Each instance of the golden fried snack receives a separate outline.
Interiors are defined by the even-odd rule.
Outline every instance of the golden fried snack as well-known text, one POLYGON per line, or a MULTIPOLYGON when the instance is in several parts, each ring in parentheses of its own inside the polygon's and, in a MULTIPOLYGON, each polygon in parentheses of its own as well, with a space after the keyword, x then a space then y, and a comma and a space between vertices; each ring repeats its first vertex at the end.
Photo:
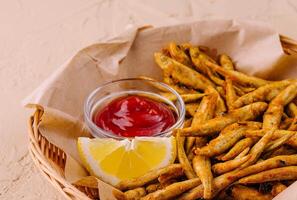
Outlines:
POLYGON ((213 181, 213 177, 211 169, 211 163, 209 158, 205 156, 198 156, 200 155, 193 157, 193 167, 195 172, 200 179, 203 185, 204 189, 204 191, 203 198, 208 199, 212 197, 213 181))
MULTIPOLYGON (((125 193, 121 193, 121 199, 128 199, 126 194, 131 193, 130 199, 174 199, 195 200, 200 198, 211 199, 270 199, 287 187, 274 180, 285 180, 289 184, 297 178, 297 80, 269 81, 244 74, 235 70, 231 58, 224 54, 219 57, 220 67, 216 61, 216 52, 204 47, 195 47, 188 43, 179 45, 173 42, 161 53, 155 53, 155 60, 163 72, 163 81, 175 89, 182 97, 186 104, 187 117, 192 117, 184 123, 184 128, 173 131, 177 141, 177 162, 181 163, 179 168, 166 169, 165 171, 155 170, 137 179, 123 181, 119 184, 125 193), (250 188, 239 185, 233 185, 238 183, 249 184, 257 184, 250 188), (271 186, 275 188, 271 191, 266 191, 271 186), (260 191, 252 188, 258 187, 260 182, 260 191), (219 192, 223 196, 218 197, 219 192), (143 196, 144 192, 149 194, 143 196), (185 176, 189 180, 184 180, 185 176), (138 189, 141 194, 137 193, 138 189)), ((159 89, 160 93, 173 101, 175 97, 159 89)))
POLYGON ((202 155, 210 157, 222 154, 223 153, 230 148, 239 140, 243 137, 245 130, 246 132, 246 127, 244 126, 239 125, 238 123, 234 123, 234 124, 227 126, 218 137, 210 141, 208 145, 201 148, 196 148, 195 150, 195 154, 198 155, 202 155))
POLYGON ((156 62, 163 71, 163 73, 167 74, 173 78, 173 79, 186 86, 193 87, 191 88, 203 90, 210 86, 214 87, 214 84, 208 79, 207 78, 196 71, 160 53, 155 53, 155 60, 156 62))
POLYGON ((265 134, 251 149, 249 153, 251 156, 248 161, 244 163, 241 167, 242 168, 250 165, 255 163, 260 156, 263 152, 267 146, 267 145, 270 141, 275 131, 275 129, 269 129, 265 134))
POLYGON ((232 111, 226 115, 221 117, 217 117, 212 119, 197 127, 192 127, 181 129, 181 135, 184 136, 201 136, 210 135, 218 132, 225 128, 227 126, 238 121, 252 120, 254 119, 266 110, 267 106, 267 104, 263 102, 257 102, 252 104, 251 104, 238 109, 232 111))
POLYGON ((222 98, 216 89, 211 87, 208 87, 207 90, 207 92, 211 93, 217 96, 217 103, 215 109, 216 107, 215 111, 215 115, 216 117, 219 116, 223 115, 226 112, 227 108, 226 108, 224 100, 222 98))
POLYGON ((216 104, 218 98, 219 97, 215 94, 209 92, 213 91, 209 88, 205 91, 208 92, 208 95, 204 97, 203 98, 196 113, 195 114, 192 121, 191 127, 197 127, 206 121, 212 119, 214 116, 216 104), (211 91, 209 91, 210 89, 211 91))
POLYGON ((221 160, 225 161, 230 160, 234 158, 240 154, 241 152, 247 148, 252 146, 255 141, 251 138, 246 138, 242 139, 233 146, 221 159, 221 160))
MULTIPOLYGON (((173 82, 170 77, 168 77, 168 81, 166 83, 172 88, 180 94, 194 94, 198 92, 192 89, 187 88, 183 86, 177 85, 175 85, 171 82, 173 82)), ((163 92, 168 92, 168 90, 163 87, 160 87, 159 84, 153 83, 155 82, 150 82, 151 85, 159 90, 163 92)), ((140 76, 138 77, 144 79, 158 82, 157 80, 150 77, 144 76, 140 76)))
POLYGON ((240 170, 233 174, 237 179, 243 177, 253 174, 255 174, 264 171, 277 168, 280 167, 290 166, 297 165, 297 155, 295 154, 293 155, 282 155, 273 157, 256 164, 250 166, 240 170))
POLYGON ((234 108, 238 108, 258 101, 270 101, 280 93, 283 89, 289 85, 291 81, 285 80, 283 81, 281 81, 272 83, 262 86, 257 89, 238 98, 233 104, 234 108))
POLYGON ((153 183, 149 185, 146 187, 146 189, 147 193, 151 193, 156 191, 161 188, 161 187, 160 183, 153 183))
POLYGON ((257 164, 265 160, 261 158, 259 158, 256 163, 257 164))
POLYGON ((187 88, 186 86, 174 84, 170 84, 168 85, 180 94, 196 94, 197 92, 196 90, 187 88))
POLYGON ((230 57, 229 56, 225 54, 221 54, 219 58, 219 61, 222 67, 227 70, 234 70, 234 66, 232 61, 230 57))
POLYGON ((270 158, 272 158, 276 156, 285 155, 292 155, 297 153, 295 149, 290 147, 291 146, 288 146, 284 145, 280 147, 270 152, 271 153, 267 156, 270 158))
MULTIPOLYGON (((225 188, 236 180, 234 177, 229 178, 229 173, 225 173, 227 174, 224 174, 215 178, 214 178, 213 182, 214 188, 212 192, 212 198, 218 194, 221 190, 225 189, 225 188)), ((195 200, 203 197, 204 192, 204 188, 202 184, 192 189, 187 192, 183 193, 182 195, 177 198, 177 200, 195 200)))
POLYGON ((283 111, 285 106, 289 103, 296 97, 297 93, 297 81, 296 81, 292 83, 282 91, 270 102, 267 110, 264 114, 263 119, 263 129, 278 128, 280 124, 283 111))
POLYGON ((268 83, 269 83, 269 81, 258 78, 257 77, 249 76, 240 72, 232 70, 228 70, 221 67, 214 63, 207 61, 206 60, 205 64, 212 69, 222 75, 226 77, 228 77, 235 82, 237 82, 240 84, 242 84, 248 86, 259 87, 268 83))
POLYGON ((226 102, 229 110, 233 110, 234 109, 233 105, 237 98, 237 97, 233 84, 232 80, 228 78, 226 78, 225 84, 226 98, 226 102))
POLYGON ((291 180, 296 180, 297 178, 297 166, 289 166, 287 167, 283 167, 269 170, 261 172, 257 174, 252 175, 242 178, 238 181, 239 183, 244 184, 260 183, 272 181, 291 180))
POLYGON ((238 121, 237 123, 241 125, 247 126, 248 129, 260 129, 262 128, 262 124, 261 122, 253 121, 238 121))
MULTIPOLYGON (((250 129, 248 130, 243 134, 247 137, 252 137, 250 138, 259 137, 263 137, 267 131, 268 130, 263 129, 259 130, 252 130, 250 129)), ((275 132, 273 134, 272 139, 276 139, 284 136, 289 134, 293 134, 297 132, 294 131, 284 130, 275 130, 275 132)))
POLYGON ((265 148, 264 152, 267 152, 275 149, 286 143, 291 137, 295 135, 295 133, 290 133, 288 134, 287 134, 275 140, 268 143, 266 149, 265 148))
MULTIPOLYGON (((286 143, 287 144, 293 147, 293 148, 297 149, 297 133, 295 134, 291 137, 289 139, 286 143)), ((289 128, 287 129, 290 131, 297 131, 297 116, 295 117, 294 118, 289 128)))
POLYGON ((156 83, 159 82, 155 79, 147 76, 140 75, 142 76, 137 77, 139 78, 151 81, 152 82, 148 82, 150 85, 154 87, 163 92, 168 92, 168 90, 163 87, 162 87, 158 84, 156 83))
MULTIPOLYGON (((199 106, 198 110, 194 115, 191 126, 193 127, 198 126, 202 123, 209 119, 213 118, 217 100, 217 95, 210 92, 214 90, 211 90, 209 87, 205 92, 209 94, 203 98, 199 106)), ((195 137, 188 137, 186 141, 186 152, 189 153, 189 152, 192 148, 195 141, 195 137)))
MULTIPOLYGON (((208 73, 209 69, 203 64, 199 58, 199 56, 202 52, 201 53, 198 47, 190 47, 189 51, 191 59, 194 65, 197 70, 198 71, 204 74, 204 75, 208 75, 208 73)), ((210 61, 213 62, 215 61, 210 61)))
POLYGON ((212 171, 216 174, 220 175, 233 170, 239 167, 240 167, 240 165, 247 161, 251 156, 252 155, 247 155, 241 158, 236 159, 227 161, 222 163, 218 163, 212 166, 212 171))
POLYGON ((272 200, 273 196, 270 194, 263 194, 258 191, 255 189, 244 186, 239 185, 235 185, 231 187, 231 195, 234 199, 239 200, 272 200))
POLYGON ((279 129, 283 130, 287 130, 289 128, 293 121, 293 118, 288 118, 284 119, 281 123, 279 127, 279 129))
POLYGON ((191 149, 189 153, 187 155, 189 161, 192 162, 193 159, 195 155, 193 151, 193 149, 191 149))
MULTIPOLYGON (((191 87, 195 89, 200 89, 204 90, 205 89, 209 86, 213 86, 214 88, 214 84, 208 79, 194 70, 191 69, 175 61, 174 60, 159 53, 155 53, 155 59, 157 63, 163 70, 164 76, 168 76, 185 85, 191 87)), ((221 98, 219 95, 219 107, 222 111, 219 112, 223 112, 225 111, 225 107, 224 102, 221 98)))
MULTIPOLYGON (((229 110, 232 110, 233 108, 233 104, 238 97, 237 97, 234 85, 233 86, 233 82, 230 78, 226 77, 224 87, 225 87, 226 95, 226 102, 229 110)), ((228 70, 234 70, 234 66, 232 61, 230 57, 225 54, 222 54, 219 59, 222 67, 228 70)), ((237 90, 241 91, 242 90, 238 88, 237 90)))
POLYGON ((185 105, 186 110, 186 114, 193 117, 194 116, 196 112, 199 107, 199 103, 189 103, 185 105))
POLYGON ((190 127, 192 122, 192 118, 188 118, 190 119, 186 119, 183 125, 184 128, 189 127, 190 127))
POLYGON ((226 96, 224 88, 222 86, 218 86, 215 88, 220 96, 224 99, 226 99, 226 96))
MULTIPOLYGON (((219 161, 223 161, 222 160, 221 158, 226 154, 224 153, 221 154, 214 157, 214 158, 219 161)), ((195 149, 194 148, 194 150, 195 150, 195 149)))
POLYGON ((293 102, 292 102, 288 104, 287 111, 291 118, 292 117, 297 117, 297 107, 295 103, 293 102))
MULTIPOLYGON (((213 195, 214 196, 231 184, 237 180, 241 178, 249 175, 258 173, 263 171, 280 167, 287 166, 296 165, 297 163, 297 155, 290 155, 288 156, 277 156, 273 158, 265 160, 264 161, 240 170, 237 169, 233 171, 227 173, 214 178, 213 182, 214 186, 213 195)), ((200 185, 183 194, 178 198, 176 199, 181 200, 194 200, 203 197, 203 185, 200 185)))
POLYGON ((236 90, 236 94, 239 98, 240 97, 246 94, 247 93, 249 92, 245 92, 245 90, 237 84, 235 84, 232 82, 235 92, 236 90))
POLYGON ((170 185, 174 183, 179 182, 175 179, 170 179, 165 182, 161 183, 161 188, 165 188, 170 185))
POLYGON ((249 93, 255 90, 257 88, 251 87, 246 87, 236 84, 234 84, 234 86, 236 90, 236 92, 239 92, 240 89, 240 93, 237 93, 241 96, 244 96, 239 94, 241 93, 245 93, 243 94, 248 93, 249 93))
POLYGON ((294 117, 292 122, 289 128, 288 129, 288 130, 293 131, 297 131, 297 116, 295 117, 294 117))
MULTIPOLYGON (((198 59, 199 59, 202 66, 205 66, 203 67, 207 70, 206 73, 207 71, 207 76, 217 85, 222 86, 224 85, 224 81, 221 79, 217 73, 207 66, 206 66, 205 62, 207 61, 215 63, 217 63, 207 55, 204 53, 200 53, 198 57, 198 59)), ((194 60, 192 59, 194 63, 195 64, 194 60)))
POLYGON ((158 190, 145 196, 139 199, 144 200, 160 200, 171 199, 175 197, 176 197, 184 192, 201 184, 201 182, 199 178, 193 178, 195 179, 185 180, 187 181, 177 182, 172 184, 161 190, 158 190))
POLYGON ((135 200, 139 199, 144 196, 146 195, 146 190, 142 187, 138 187, 140 188, 134 188, 136 189, 129 190, 124 193, 126 198, 126 200, 135 200))
POLYGON ((187 43, 183 43, 179 45, 182 50, 185 51, 189 51, 189 50, 192 46, 190 43, 186 42, 187 43))
MULTIPOLYGON (((198 93, 182 94, 180 95, 185 103, 195 102, 196 101, 200 99, 206 95, 204 93, 200 93, 196 92, 198 93)), ((171 101, 176 101, 177 99, 176 95, 175 95, 171 93, 161 93, 162 96, 170 100, 171 101)))
POLYGON ((190 94, 181 94, 181 96, 184 102, 186 103, 190 102, 194 102, 204 97, 206 95, 203 93, 194 93, 190 94))
POLYGON ((178 159, 182 166, 184 170, 184 172, 188 179, 196 178, 197 177, 188 159, 184 149, 184 144, 185 138, 181 136, 180 137, 180 133, 178 130, 176 137, 177 143, 177 147, 178 159))
POLYGON ((160 169, 153 170, 142 176, 132 179, 128 180, 124 180, 117 184, 116 187, 117 188, 123 191, 125 190, 132 189, 133 189, 144 186, 144 185, 153 181, 157 179, 160 175, 172 170, 176 170, 176 168, 182 169, 182 165, 180 164, 171 164, 171 165, 164 167, 160 169))
POLYGON ((193 147, 195 143, 196 137, 186 137, 185 140, 185 151, 188 156, 192 150, 193 147))
POLYGON ((172 169, 162 174, 160 174, 160 176, 158 178, 159 183, 163 184, 169 181, 169 180, 177 178, 183 175, 184 174, 184 170, 181 168, 172 168, 172 169))
POLYGON ((234 159, 239 159, 247 155, 250 150, 250 147, 246 147, 241 153, 237 155, 234 159))
POLYGON ((184 51, 177 45, 176 44, 175 42, 171 42, 168 46, 168 50, 172 58, 186 66, 191 67, 192 65, 192 63, 190 59, 184 51))
POLYGON ((198 148, 205 146, 208 142, 208 141, 206 137, 194 137, 196 138, 195 143, 195 147, 199 147, 198 148))
POLYGON ((214 83, 218 85, 223 86, 224 82, 220 77, 204 64, 206 60, 211 62, 215 63, 215 61, 203 52, 200 52, 198 47, 191 47, 189 52, 191 57, 191 59, 195 66, 195 68, 203 74, 209 77, 214 83))
POLYGON ((192 150, 194 145, 195 145, 196 139, 198 137, 186 137, 185 151, 188 156, 190 154, 192 150))
MULTIPOLYGON (((275 130, 274 135, 273 133, 272 139, 277 139, 286 136, 290 137, 289 138, 285 143, 295 148, 297 148, 297 133, 296 131, 284 130, 275 130)), ((252 138, 256 137, 260 137, 264 136, 264 135, 266 131, 263 129, 261 130, 248 130, 243 134, 247 137, 252 137, 252 138)), ((284 139, 287 137, 283 138, 284 139)))
POLYGON ((274 183, 272 187, 271 193, 274 198, 276 196, 287 188, 288 187, 280 182, 276 182, 278 183, 274 183))
POLYGON ((125 193, 117 189, 113 189, 112 193, 115 198, 115 199, 120 200, 127 200, 126 195, 124 194, 125 193))
MULTIPOLYGON (((211 61, 207 55, 205 54, 201 54, 200 53, 199 58, 201 61, 202 65, 205 65, 205 69, 206 68, 208 69, 207 74, 210 80, 212 80, 215 84, 220 86, 224 86, 224 82, 218 74, 210 68, 208 68, 205 64, 206 61, 210 61, 211 63, 211 61)), ((216 62, 214 61, 213 61, 214 63, 216 62)))

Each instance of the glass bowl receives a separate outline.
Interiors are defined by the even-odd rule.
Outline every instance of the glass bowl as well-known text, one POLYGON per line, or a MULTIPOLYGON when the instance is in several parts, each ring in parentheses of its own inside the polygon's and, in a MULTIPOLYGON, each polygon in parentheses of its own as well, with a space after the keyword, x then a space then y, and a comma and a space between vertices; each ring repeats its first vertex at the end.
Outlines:
POLYGON ((84 116, 85 122, 90 130, 92 135, 95 137, 107 137, 117 139, 123 139, 127 138, 102 129, 96 125, 93 121, 93 117, 96 112, 106 106, 112 101, 120 97, 132 95, 144 96, 158 101, 166 104, 171 109, 175 112, 176 116, 176 122, 169 128, 162 132, 154 134, 153 136, 164 136, 162 137, 170 136, 174 129, 182 127, 184 122, 185 114, 185 105, 180 95, 173 89, 169 86, 163 83, 154 80, 150 80, 142 78, 130 78, 126 79, 122 79, 113 81, 103 84, 93 91, 87 98, 85 102, 84 109, 84 116), (160 95, 160 93, 165 93, 170 95, 172 100, 170 100, 160 95))

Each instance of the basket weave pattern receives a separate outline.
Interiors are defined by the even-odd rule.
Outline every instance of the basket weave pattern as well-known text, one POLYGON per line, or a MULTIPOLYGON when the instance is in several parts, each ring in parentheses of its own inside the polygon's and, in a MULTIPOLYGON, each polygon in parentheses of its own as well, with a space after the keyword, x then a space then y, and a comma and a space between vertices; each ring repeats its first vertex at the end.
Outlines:
MULTIPOLYGON (((98 193, 97 189, 85 187, 77 187, 67 182, 64 176, 64 172, 66 159, 66 155, 65 152, 49 142, 48 140, 41 135, 38 129, 38 125, 40 121, 43 111, 41 108, 37 108, 34 114, 30 117, 28 122, 29 144, 29 151, 32 158, 35 164, 40 171, 43 176, 50 181, 53 186, 56 187, 65 198, 71 200, 85 200, 98 199, 98 193)), ((284 52, 289 55, 297 55, 297 42, 285 36, 280 35, 280 39, 284 52)))

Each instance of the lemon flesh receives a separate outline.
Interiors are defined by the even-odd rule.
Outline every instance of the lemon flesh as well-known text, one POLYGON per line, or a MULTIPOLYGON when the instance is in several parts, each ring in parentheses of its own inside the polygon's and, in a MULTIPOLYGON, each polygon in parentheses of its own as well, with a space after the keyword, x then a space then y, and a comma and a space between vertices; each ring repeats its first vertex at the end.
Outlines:
POLYGON ((132 140, 125 139, 120 141, 109 138, 98 138, 92 139, 84 137, 80 137, 78 140, 78 148, 79 154, 84 165, 91 174, 112 185, 116 185, 119 181, 138 177, 146 173, 151 170, 163 167, 173 163, 176 157, 176 143, 174 137, 137 137, 132 140))

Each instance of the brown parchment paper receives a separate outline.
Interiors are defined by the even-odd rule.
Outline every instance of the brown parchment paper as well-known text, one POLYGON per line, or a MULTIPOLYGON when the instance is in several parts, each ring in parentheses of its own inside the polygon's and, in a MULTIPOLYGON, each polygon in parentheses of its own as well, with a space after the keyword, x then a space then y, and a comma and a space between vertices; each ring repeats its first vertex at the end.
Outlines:
MULTIPOLYGON (((76 140, 78 136, 90 136, 83 122, 83 104, 89 93, 104 82, 121 78, 134 77, 141 75, 145 75, 160 79, 161 71, 153 61, 153 53, 159 50, 171 41, 179 43, 189 42, 195 45, 203 45, 214 49, 219 53, 227 53, 235 62, 238 70, 250 74, 270 79, 279 79, 297 76, 297 59, 284 55, 279 39, 279 34, 265 24, 249 21, 221 20, 207 20, 169 26, 133 28, 117 37, 109 40, 96 43, 81 50, 62 66, 46 80, 30 95, 23 101, 23 105, 36 104, 43 106, 45 110, 40 127, 40 132, 52 143, 64 150, 67 154, 65 173, 66 179, 73 183, 88 175, 80 163, 76 147, 76 140)), ((102 187, 99 191, 103 200, 110 194, 113 200, 111 194, 101 182, 97 184, 102 187)), ((295 199, 285 195, 284 199, 295 199)))

